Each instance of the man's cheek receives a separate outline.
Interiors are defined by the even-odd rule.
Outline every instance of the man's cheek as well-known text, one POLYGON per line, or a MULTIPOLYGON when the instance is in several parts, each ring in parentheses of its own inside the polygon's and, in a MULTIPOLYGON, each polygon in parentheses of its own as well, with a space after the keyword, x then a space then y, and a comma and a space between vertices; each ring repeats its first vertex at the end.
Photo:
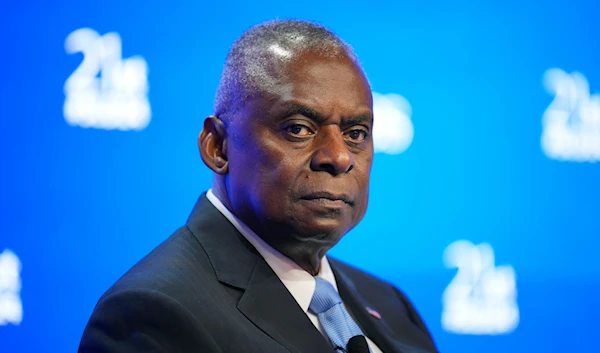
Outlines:
POLYGON ((260 157, 261 161, 260 162, 263 167, 263 174, 268 177, 267 181, 273 183, 281 183, 292 182, 292 178, 294 167, 292 158, 290 158, 289 153, 279 150, 271 150, 269 151, 263 151, 263 153, 260 157))

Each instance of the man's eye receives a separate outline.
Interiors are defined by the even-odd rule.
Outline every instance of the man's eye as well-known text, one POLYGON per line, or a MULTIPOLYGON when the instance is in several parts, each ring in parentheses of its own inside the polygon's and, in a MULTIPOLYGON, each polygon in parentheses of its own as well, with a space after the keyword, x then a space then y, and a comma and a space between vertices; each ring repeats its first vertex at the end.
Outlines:
POLYGON ((293 124, 288 126, 285 128, 285 131, 293 135, 300 136, 308 136, 313 134, 313 132, 307 127, 303 125, 297 124, 293 124))
POLYGON ((355 129, 357 130, 352 130, 347 133, 346 134, 347 137, 355 143, 360 143, 364 141, 367 137, 367 132, 363 130, 361 130, 355 129))

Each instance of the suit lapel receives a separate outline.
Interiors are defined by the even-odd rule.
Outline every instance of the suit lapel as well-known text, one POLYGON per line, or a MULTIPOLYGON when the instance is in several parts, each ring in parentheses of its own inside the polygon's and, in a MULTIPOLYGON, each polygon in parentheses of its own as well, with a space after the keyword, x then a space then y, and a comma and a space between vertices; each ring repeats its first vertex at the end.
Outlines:
MULTIPOLYGON (((367 307, 375 309, 378 308, 378 303, 369 303, 362 297, 349 276, 338 268, 335 261, 329 258, 330 264, 335 275, 340 295, 346 307, 366 335, 385 353, 405 353, 430 352, 427 350, 415 347, 418 343, 412 341, 411 337, 421 337, 423 332, 418 332, 418 328, 407 321, 406 325, 392 329, 385 325, 385 317, 381 320, 374 317, 367 311, 367 307)), ((385 312, 380 313, 385 316, 385 312)))
POLYGON ((212 264, 219 281, 244 291, 238 303, 238 309, 256 326, 292 353, 308 352, 327 352, 331 350, 330 345, 315 327, 277 276, 254 248, 237 230, 208 200, 203 194, 198 201, 187 222, 187 226, 204 248, 212 264))
POLYGON ((238 305, 239 310, 249 319, 271 337, 292 352, 326 352, 331 351, 331 347, 305 314, 292 296, 265 261, 259 261, 256 265, 248 286, 238 305))
POLYGON ((375 319, 367 312, 366 307, 370 305, 364 302, 351 280, 342 272, 338 271, 336 265, 330 260, 330 264, 335 276, 339 292, 344 304, 355 320, 359 325, 365 334, 385 353, 400 352, 392 346, 390 341, 382 331, 382 329, 378 323, 374 322, 375 319))

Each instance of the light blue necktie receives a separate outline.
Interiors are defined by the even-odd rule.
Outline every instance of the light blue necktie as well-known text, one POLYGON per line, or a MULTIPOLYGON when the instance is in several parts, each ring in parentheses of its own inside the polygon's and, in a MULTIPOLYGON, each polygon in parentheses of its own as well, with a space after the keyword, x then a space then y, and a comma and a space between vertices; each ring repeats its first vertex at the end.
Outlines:
POLYGON ((345 352, 348 342, 353 336, 364 334, 349 314, 342 304, 342 301, 338 293, 334 288, 331 283, 319 277, 315 277, 316 283, 316 287, 309 308, 314 313, 318 316, 320 323, 333 344, 334 349, 338 352, 339 347, 343 348, 343 352, 345 352))

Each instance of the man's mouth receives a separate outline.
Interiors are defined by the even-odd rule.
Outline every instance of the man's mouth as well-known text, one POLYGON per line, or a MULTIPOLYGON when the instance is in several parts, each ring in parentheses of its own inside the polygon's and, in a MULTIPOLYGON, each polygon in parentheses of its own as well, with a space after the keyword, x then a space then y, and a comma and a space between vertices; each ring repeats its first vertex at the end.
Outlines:
POLYGON ((325 203, 345 203, 351 205, 355 204, 353 200, 349 195, 342 193, 335 193, 323 191, 315 192, 305 195, 300 199, 309 200, 321 201, 325 203))

